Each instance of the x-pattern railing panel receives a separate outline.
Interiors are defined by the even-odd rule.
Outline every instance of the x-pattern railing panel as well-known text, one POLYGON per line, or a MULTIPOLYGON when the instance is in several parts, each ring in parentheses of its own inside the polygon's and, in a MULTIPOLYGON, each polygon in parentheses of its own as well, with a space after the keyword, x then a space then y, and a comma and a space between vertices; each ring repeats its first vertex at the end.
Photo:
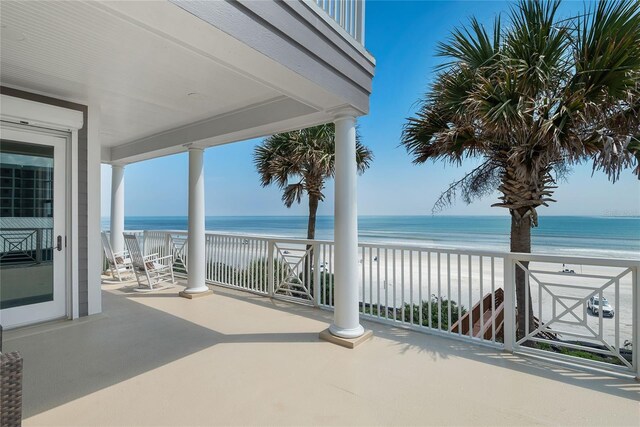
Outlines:
POLYGON ((311 272, 312 246, 304 249, 291 246, 285 246, 276 243, 274 247, 275 251, 275 268, 274 295, 284 295, 305 300, 313 300, 312 295, 310 290, 311 272))
POLYGON ((24 232, 6 235, 6 234, 1 235, 3 251, 2 252, 2 257, 11 256, 24 256, 31 257, 28 253, 28 251, 32 251, 35 247, 36 230, 28 232, 24 232))
POLYGON ((623 365, 633 369, 633 364, 620 353, 620 338, 620 284, 623 279, 631 279, 632 268, 618 269, 617 274, 610 275, 573 273, 569 275, 563 272, 536 270, 531 269, 525 263, 517 261, 516 266, 524 271, 532 295, 525 298, 527 312, 530 308, 539 319, 537 326, 531 328, 527 321, 527 334, 516 341, 517 347, 528 341, 540 342, 554 346, 597 353, 615 358, 623 365), (600 302, 613 294, 613 318, 607 321, 613 323, 613 334, 609 325, 605 327, 604 310, 600 307, 597 313, 590 316, 588 306, 591 298, 596 297, 600 302), (542 333, 555 334, 561 339, 549 340, 542 333), (565 278, 564 283, 557 283, 557 276, 565 278), (593 322, 593 316, 597 316, 597 324, 593 322), (533 301, 533 295, 537 295, 537 301, 533 301), (546 276, 554 279, 545 280, 546 276), (567 338, 577 339, 573 342, 567 338))
POLYGON ((182 266, 186 273, 187 269, 188 238, 188 235, 178 234, 167 234, 166 238, 167 240, 166 244, 168 248, 169 253, 173 255, 174 264, 182 266))
POLYGON ((4 265, 27 263, 38 263, 44 261, 50 261, 51 257, 51 241, 52 229, 2 229, 0 232, 0 263, 4 265))

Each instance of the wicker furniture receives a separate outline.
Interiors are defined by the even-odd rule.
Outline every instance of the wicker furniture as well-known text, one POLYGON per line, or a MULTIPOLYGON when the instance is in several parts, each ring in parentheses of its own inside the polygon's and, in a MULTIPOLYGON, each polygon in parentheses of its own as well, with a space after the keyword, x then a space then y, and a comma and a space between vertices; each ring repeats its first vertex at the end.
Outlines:
POLYGON ((0 427, 12 427, 21 425, 22 417, 22 382, 23 360, 19 352, 12 352, 8 353, 0 353, 0 427))
POLYGON ((175 283, 173 269, 174 255, 170 255, 159 257, 158 253, 143 255, 135 235, 125 233, 124 236, 126 245, 130 254, 135 275, 139 285, 138 289, 141 290, 147 289, 152 290, 154 286, 162 281, 170 279, 172 284, 175 283))
POLYGON ((113 278, 116 278, 120 281, 122 281, 121 273, 131 273, 132 268, 132 264, 127 251, 123 251, 122 253, 117 253, 113 252, 109 238, 105 232, 102 232, 101 235, 104 252, 113 278))

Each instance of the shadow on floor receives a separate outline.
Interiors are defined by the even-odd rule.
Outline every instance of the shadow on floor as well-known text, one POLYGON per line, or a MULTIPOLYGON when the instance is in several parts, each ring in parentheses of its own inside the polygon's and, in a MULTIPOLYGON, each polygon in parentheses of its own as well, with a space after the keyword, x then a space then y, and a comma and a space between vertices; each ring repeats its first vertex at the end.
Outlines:
MULTIPOLYGON (((628 377, 539 359, 500 351, 488 347, 391 326, 364 320, 362 326, 373 331, 375 337, 386 339, 401 353, 412 351, 429 354, 434 361, 455 357, 459 357, 553 380, 636 401, 640 398, 640 382, 628 377)), ((332 312, 293 304, 258 296, 247 297, 234 291, 225 289, 220 291, 216 287, 216 292, 222 293, 227 297, 234 298, 249 303, 295 314, 316 320, 331 323, 332 312)))
POLYGON ((163 297, 179 297, 174 294, 139 294, 115 295, 110 292, 103 292, 103 314, 92 320, 66 321, 5 333, 4 351, 20 351, 24 359, 23 398, 23 415, 25 419, 50 409, 147 372, 217 344, 261 342, 270 343, 319 343, 317 331, 306 333, 272 333, 226 335, 134 301, 128 298, 163 297))
MULTIPOLYGON (((93 320, 66 322, 39 330, 11 331, 5 338, 5 351, 19 350, 24 356, 24 417, 27 418, 94 392, 132 378, 212 346, 223 343, 311 343, 328 346, 332 344, 319 341, 318 330, 292 333, 251 333, 226 335, 157 309, 136 302, 136 298, 179 298, 176 293, 142 294, 103 292, 103 314, 93 320)), ((391 346, 396 347, 399 354, 412 351, 430 354, 435 363, 446 363, 447 359, 464 358, 593 390, 637 401, 640 394, 640 384, 631 379, 623 379, 608 375, 570 368, 504 353, 483 347, 370 322, 364 322, 365 327, 374 331, 376 339, 384 339, 391 346)), ((316 320, 328 325, 333 317, 330 312, 221 288, 214 288, 218 297, 237 299, 242 302, 316 320)), ((341 349, 336 351, 367 351, 367 344, 354 350, 341 349)))

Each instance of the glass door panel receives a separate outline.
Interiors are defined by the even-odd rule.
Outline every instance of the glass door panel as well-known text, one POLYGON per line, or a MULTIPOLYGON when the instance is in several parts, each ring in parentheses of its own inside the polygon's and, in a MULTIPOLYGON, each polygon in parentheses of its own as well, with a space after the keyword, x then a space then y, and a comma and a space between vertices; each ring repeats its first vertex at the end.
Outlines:
POLYGON ((11 126, 2 123, 0 146, 0 322, 4 327, 9 327, 62 317, 66 314, 65 257, 65 172, 65 155, 66 137, 24 127, 11 126))
POLYGON ((53 301, 53 266, 52 262, 53 242, 52 236, 53 232, 53 167, 54 147, 5 141, 0 141, 0 166, 2 202, 0 225, 0 268, 2 281, 0 283, 0 309, 49 301, 53 301))

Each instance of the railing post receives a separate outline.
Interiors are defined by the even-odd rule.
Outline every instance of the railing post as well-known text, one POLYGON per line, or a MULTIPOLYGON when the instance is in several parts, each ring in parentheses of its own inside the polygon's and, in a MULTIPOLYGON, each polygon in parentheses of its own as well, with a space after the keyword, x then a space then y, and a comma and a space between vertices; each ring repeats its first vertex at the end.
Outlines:
POLYGON ((42 261, 42 251, 43 247, 42 242, 43 236, 42 229, 36 229, 36 263, 41 263, 42 261))
POLYGON ((632 300, 633 304, 632 311, 633 315, 632 328, 632 363, 635 369, 636 380, 640 380, 640 292, 639 271, 640 267, 636 265, 632 270, 632 300))
POLYGON ((355 36, 357 41, 359 41, 364 47, 365 39, 365 2, 366 1, 362 0, 357 1, 358 8, 357 19, 357 30, 355 36))
POLYGON ((274 296, 275 267, 274 252, 274 242, 270 239, 267 244, 268 244, 267 264, 268 284, 268 288, 269 296, 272 297, 274 296))
POLYGON ((313 290, 314 294, 315 306, 320 306, 321 299, 320 298, 322 291, 322 285, 320 282, 321 278, 320 258, 320 245, 314 242, 313 247, 313 290))
POLYGON ((515 331, 515 299, 514 264, 514 259, 509 255, 505 255, 503 259, 504 280, 503 278, 504 288, 504 349, 509 352, 513 352, 516 340, 515 331))
POLYGON ((175 255, 172 250, 171 245, 171 240, 170 233, 166 231, 165 235, 164 248, 164 253, 160 256, 172 255, 176 256, 175 255))
POLYGON ((143 231, 142 246, 142 251, 143 255, 148 255, 147 244, 148 235, 148 231, 146 230, 143 231))

